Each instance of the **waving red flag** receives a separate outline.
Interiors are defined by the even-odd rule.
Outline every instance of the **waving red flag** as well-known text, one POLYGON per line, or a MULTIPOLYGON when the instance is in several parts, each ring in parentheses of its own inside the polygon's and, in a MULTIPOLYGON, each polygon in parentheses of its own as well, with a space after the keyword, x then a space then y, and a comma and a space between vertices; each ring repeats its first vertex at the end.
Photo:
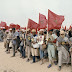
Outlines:
POLYGON ((58 15, 49 10, 48 11, 48 30, 55 29, 60 29, 61 27, 61 25, 64 20, 64 16, 58 15))
POLYGON ((10 29, 9 28, 9 26, 6 26, 6 30, 10 29))
POLYGON ((26 27, 19 27, 22 29, 26 30, 26 27))
POLYGON ((27 28, 33 29, 37 29, 38 28, 38 24, 32 20, 30 19, 28 20, 28 24, 27 28))
POLYGON ((26 30, 26 27, 23 28, 26 30))
POLYGON ((47 28, 47 20, 45 15, 39 13, 39 25, 38 29, 43 29, 47 28))
POLYGON ((16 27, 16 29, 20 29, 20 25, 17 24, 16 27))
POLYGON ((16 25, 12 23, 10 24, 10 28, 16 28, 16 25))
POLYGON ((71 24, 69 28, 70 30, 71 28, 71 24))
POLYGON ((6 29, 7 25, 6 22, 1 21, 0 26, 1 29, 6 29))

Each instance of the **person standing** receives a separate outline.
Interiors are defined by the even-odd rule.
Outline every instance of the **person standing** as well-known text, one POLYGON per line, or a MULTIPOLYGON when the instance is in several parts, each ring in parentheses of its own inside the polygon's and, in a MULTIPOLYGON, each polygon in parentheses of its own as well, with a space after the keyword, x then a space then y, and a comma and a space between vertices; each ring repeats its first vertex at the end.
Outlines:
POLYGON ((6 45, 6 51, 4 52, 8 52, 8 50, 7 46, 9 42, 7 39, 8 39, 8 36, 9 32, 10 31, 6 30, 6 39, 5 37, 6 45))
POLYGON ((45 62, 43 61, 44 59, 44 53, 42 45, 44 44, 44 29, 40 29, 39 31, 38 42, 40 49, 40 53, 41 65, 45 62))
POLYGON ((58 56, 58 61, 59 71, 60 71, 63 63, 64 63, 68 64, 70 60, 69 53, 69 40, 66 36, 65 38, 65 33, 62 29, 60 32, 60 36, 57 38, 57 42, 56 45, 57 43, 58 56))
POLYGON ((27 62, 31 61, 30 60, 31 50, 31 38, 32 34, 30 33, 30 29, 27 29, 26 40, 26 46, 27 58, 27 62))
POLYGON ((25 52, 24 41, 24 30, 20 31, 22 32, 22 35, 20 37, 20 49, 21 57, 19 57, 24 59, 25 57, 25 52))
POLYGON ((37 60, 39 60, 39 53, 38 55, 39 46, 37 42, 37 38, 36 31, 35 29, 32 29, 32 33, 33 37, 31 38, 32 46, 31 50, 33 58, 33 62, 31 63, 35 63, 36 62, 35 58, 37 57, 37 60))
POLYGON ((0 30, 0 41, 3 42, 3 30, 0 30))
POLYGON ((17 32, 16 33, 15 28, 12 28, 12 44, 13 52, 13 56, 11 57, 15 57, 15 53, 17 48, 17 36, 19 36, 17 32))
POLYGON ((12 48, 12 28, 10 28, 9 31, 9 37, 10 43, 9 44, 9 48, 12 48))
POLYGON ((6 30, 2 33, 4 34, 3 38, 4 44, 5 49, 6 47, 6 36, 7 38, 6 30))
POLYGON ((48 53, 49 63, 48 67, 49 69, 52 65, 52 64, 55 60, 55 49, 53 41, 54 41, 54 38, 52 34, 53 33, 53 29, 49 31, 48 40, 48 48, 47 49, 48 53))
POLYGON ((10 53, 10 49, 9 45, 12 39, 12 29, 9 29, 9 33, 7 35, 7 42, 6 40, 7 44, 6 42, 7 53, 10 53))

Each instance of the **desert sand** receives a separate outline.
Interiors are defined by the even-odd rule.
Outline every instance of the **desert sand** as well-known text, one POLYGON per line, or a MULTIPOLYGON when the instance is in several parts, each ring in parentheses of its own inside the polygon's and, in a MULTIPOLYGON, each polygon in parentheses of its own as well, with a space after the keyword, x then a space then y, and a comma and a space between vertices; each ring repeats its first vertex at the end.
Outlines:
POLYGON ((44 61, 46 62, 42 65, 40 65, 40 61, 33 64, 31 64, 32 60, 30 62, 26 62, 26 59, 28 58, 22 59, 20 57, 20 53, 18 52, 15 57, 11 57, 12 55, 12 49, 10 54, 6 54, 5 49, 3 45, 3 42, 0 42, 0 72, 71 72, 71 68, 70 64, 68 68, 65 64, 64 66, 63 64, 62 69, 61 71, 58 71, 58 65, 54 65, 50 68, 49 69, 47 68, 48 64, 47 60, 44 61))

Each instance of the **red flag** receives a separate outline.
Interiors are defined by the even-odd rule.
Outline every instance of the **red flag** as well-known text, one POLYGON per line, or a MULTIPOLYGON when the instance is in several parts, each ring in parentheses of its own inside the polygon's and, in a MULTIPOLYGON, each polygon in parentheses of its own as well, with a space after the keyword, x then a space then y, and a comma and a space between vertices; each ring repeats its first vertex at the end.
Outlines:
POLYGON ((16 29, 20 29, 20 25, 17 24, 16 27, 16 29))
POLYGON ((19 27, 22 29, 26 30, 26 27, 19 27))
POLYGON ((39 25, 38 29, 43 29, 47 28, 47 20, 45 15, 39 13, 39 25))
POLYGON ((10 24, 10 28, 16 28, 16 25, 12 23, 10 24))
POLYGON ((60 29, 61 27, 61 25, 64 20, 64 16, 58 15, 49 10, 48 11, 48 30, 55 29, 60 29))
POLYGON ((69 28, 70 30, 71 28, 71 24, 69 28))
POLYGON ((23 28, 26 30, 26 27, 23 28))
POLYGON ((62 28, 64 29, 63 25, 62 28))
POLYGON ((6 29, 7 25, 6 22, 1 21, 0 26, 1 29, 6 29))
POLYGON ((6 30, 10 29, 9 28, 9 26, 6 26, 6 30))
POLYGON ((33 29, 37 29, 38 28, 38 24, 32 20, 30 19, 28 20, 28 24, 27 28, 33 29))
POLYGON ((65 31, 67 29, 65 25, 65 31))

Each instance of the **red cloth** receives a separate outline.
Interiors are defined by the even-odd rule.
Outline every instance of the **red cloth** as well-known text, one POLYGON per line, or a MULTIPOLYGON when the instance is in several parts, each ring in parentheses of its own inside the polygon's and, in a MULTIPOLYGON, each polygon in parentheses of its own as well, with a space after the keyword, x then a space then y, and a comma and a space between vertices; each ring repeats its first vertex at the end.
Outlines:
POLYGON ((47 28, 47 20, 45 15, 39 13, 39 25, 38 29, 43 29, 47 28))
POLYGON ((65 25, 65 29, 66 31, 66 27, 65 25))
POLYGON ((52 42, 55 43, 56 43, 57 39, 56 39, 52 42))
POLYGON ((69 28, 70 30, 71 28, 71 24, 69 28))
POLYGON ((48 11, 48 30, 55 29, 60 29, 63 21, 64 21, 64 16, 58 15, 49 10, 48 11))
POLYGON ((26 30, 26 27, 24 27, 24 30, 26 30))
POLYGON ((0 26, 1 29, 6 29, 7 25, 6 22, 1 21, 0 26))
POLYGON ((20 28, 26 30, 26 27, 22 27, 20 28))
POLYGON ((20 25, 17 24, 16 27, 16 29, 20 29, 20 25))
POLYGON ((10 29, 9 28, 9 26, 6 26, 6 30, 10 29))
POLYGON ((16 25, 12 23, 10 24, 10 28, 16 28, 16 25))
POLYGON ((28 20, 28 24, 27 28, 33 29, 37 29, 38 28, 38 24, 32 20, 30 19, 28 20))

